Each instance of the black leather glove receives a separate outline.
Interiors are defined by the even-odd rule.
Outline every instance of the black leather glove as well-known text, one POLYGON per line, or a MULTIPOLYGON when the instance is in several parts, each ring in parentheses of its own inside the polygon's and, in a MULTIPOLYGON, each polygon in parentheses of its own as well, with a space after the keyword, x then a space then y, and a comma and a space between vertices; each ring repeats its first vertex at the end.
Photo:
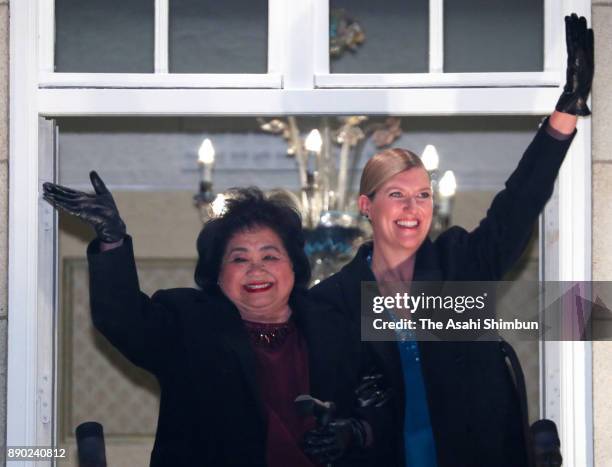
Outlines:
MULTIPOLYGON (((386 404, 390 398, 390 391, 382 389, 382 374, 371 374, 363 377, 355 391, 357 410, 360 418, 333 419, 333 410, 325 415, 331 419, 315 429, 308 432, 304 435, 303 447, 306 454, 315 461, 323 464, 330 463, 342 458, 352 452, 358 452, 368 447, 372 441, 372 434, 367 422, 361 419, 361 416, 367 417, 366 411, 380 408, 386 404)), ((316 400, 319 406, 327 405, 316 400)), ((325 419, 318 416, 319 421, 325 419)))
POLYGON ((587 101, 591 88, 594 71, 594 41, 593 30, 587 28, 587 23, 584 17, 578 17, 575 13, 565 17, 566 30, 567 58, 566 84, 556 106, 556 110, 562 112, 580 116, 586 116, 592 114, 587 105, 587 101))
POLYGON ((65 211, 70 214, 78 217, 93 227, 99 240, 106 243, 113 243, 122 239, 126 234, 126 227, 120 216, 112 195, 96 172, 91 170, 90 177, 95 193, 87 193, 74 190, 60 185, 47 182, 43 184, 43 198, 55 207, 65 211))
POLYGON ((303 450, 313 461, 323 464, 327 464, 335 461, 343 457, 353 450, 360 450, 366 447, 367 435, 366 429, 362 421, 352 418, 345 419, 334 419, 326 425, 307 432, 304 436, 303 441, 303 450))
POLYGON ((383 378, 381 374, 373 374, 362 377, 361 383, 355 391, 355 394, 357 398, 357 404, 358 408, 366 408, 370 407, 379 408, 386 404, 390 397, 390 390, 382 390, 382 380, 383 378))

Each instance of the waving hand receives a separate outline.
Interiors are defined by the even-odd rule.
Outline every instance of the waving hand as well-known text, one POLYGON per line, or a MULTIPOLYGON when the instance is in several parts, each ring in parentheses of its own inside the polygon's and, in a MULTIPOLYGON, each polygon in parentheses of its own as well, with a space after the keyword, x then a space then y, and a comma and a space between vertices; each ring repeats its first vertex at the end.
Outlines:
POLYGON ((105 243, 113 243, 122 239, 126 233, 126 227, 120 216, 112 195, 96 172, 92 171, 89 176, 94 189, 94 193, 81 192, 70 188, 48 182, 43 184, 43 198, 49 202, 55 207, 81 219, 93 227, 99 239, 105 243))
POLYGON ((556 106, 556 110, 573 115, 582 116, 590 115, 590 110, 587 105, 587 101, 592 85, 594 70, 594 43, 593 30, 588 28, 585 17, 578 17, 575 13, 565 17, 566 33, 567 57, 566 83, 562 94, 556 106))

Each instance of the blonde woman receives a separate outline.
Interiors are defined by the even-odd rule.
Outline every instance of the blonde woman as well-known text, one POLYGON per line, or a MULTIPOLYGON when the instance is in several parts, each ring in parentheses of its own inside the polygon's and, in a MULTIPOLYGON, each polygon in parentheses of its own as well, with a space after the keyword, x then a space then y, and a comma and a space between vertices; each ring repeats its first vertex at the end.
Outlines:
MULTIPOLYGON (((340 310, 355 324, 353 338, 360 339, 360 284, 364 281, 377 281, 381 290, 387 282, 436 281, 499 281, 523 252, 539 215, 552 193, 555 179, 575 133, 577 117, 591 114, 586 103, 590 91, 593 73, 593 35, 584 18, 566 17, 568 59, 567 82, 553 114, 543 123, 501 192, 497 194, 486 216, 475 230, 469 232, 459 227, 451 227, 432 242, 428 237, 433 214, 432 191, 428 174, 419 158, 405 149, 386 150, 369 159, 362 173, 358 203, 360 211, 371 221, 373 240, 363 245, 353 260, 338 273, 313 288, 314 295, 340 310)), ((403 465, 411 467, 474 466, 514 467, 528 465, 528 451, 524 435, 525 421, 519 408, 519 402, 502 354, 496 342, 474 343, 398 341, 394 342, 363 342, 364 349, 384 368, 384 375, 394 392, 395 416, 391 437, 395 447, 384 465, 403 465)))

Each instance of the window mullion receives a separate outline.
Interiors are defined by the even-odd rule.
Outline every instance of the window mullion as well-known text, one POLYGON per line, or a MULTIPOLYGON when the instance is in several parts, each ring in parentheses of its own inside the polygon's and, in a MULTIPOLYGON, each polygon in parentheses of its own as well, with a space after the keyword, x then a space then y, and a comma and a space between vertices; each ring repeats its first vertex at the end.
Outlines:
POLYGON ((444 65, 444 15, 443 0, 429 0, 429 73, 442 73, 444 65))
POLYGON ((284 43, 283 58, 283 87, 287 89, 312 89, 314 85, 314 56, 318 41, 314 37, 314 21, 315 5, 320 5, 321 0, 301 0, 299 1, 286 2, 286 11, 283 34, 284 43))
POLYGON ((560 59, 564 51, 564 43, 565 35, 563 29, 563 15, 560 7, 559 0, 544 0, 544 71, 554 71, 559 70, 560 59))
POLYGON ((268 45, 267 72, 270 74, 282 73, 282 59, 285 41, 284 35, 285 33, 285 24, 286 12, 285 7, 287 3, 283 0, 268 0, 268 45))
POLYGON ((155 62, 154 67, 155 73, 169 73, 169 55, 168 51, 169 47, 169 0, 155 0, 155 43, 154 58, 155 62))
POLYGON ((329 74, 330 70, 329 39, 329 19, 330 15, 329 10, 329 6, 330 0, 316 0, 315 4, 314 19, 314 71, 316 75, 325 74, 329 74))
POLYGON ((54 62, 55 34, 55 0, 39 0, 38 20, 39 34, 38 38, 39 62, 39 73, 45 73, 54 72, 55 66, 54 62))

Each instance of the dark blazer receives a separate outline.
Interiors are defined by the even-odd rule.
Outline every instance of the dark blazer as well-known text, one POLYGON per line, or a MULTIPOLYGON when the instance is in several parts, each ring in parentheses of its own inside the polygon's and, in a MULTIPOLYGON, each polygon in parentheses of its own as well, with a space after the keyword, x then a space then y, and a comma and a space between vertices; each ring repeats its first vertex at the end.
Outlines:
MULTIPOLYGON (((130 238, 126 237, 121 247, 100 254, 96 240, 88 248, 91 308, 94 326, 133 363, 153 373, 158 379, 161 389, 161 402, 155 443, 150 465, 174 467, 189 466, 266 466, 265 457, 267 427, 255 371, 256 358, 238 312, 234 305, 221 294, 213 295, 187 288, 160 290, 150 298, 140 291, 130 238)), ((348 339, 344 318, 322 306, 315 305, 306 295, 295 292, 290 302, 296 326, 307 341, 311 394, 315 397, 336 402, 339 416, 348 416, 354 404, 353 392, 360 379, 356 365, 360 348, 348 339)))
MULTIPOLYGON (((521 420, 519 401, 498 343, 420 342, 422 369, 439 467, 497 466, 518 467, 526 464, 523 432, 525 420, 521 420)), ((573 137, 563 140, 556 139, 546 132, 544 123, 525 152, 517 168, 506 182, 504 190, 497 194, 485 217, 471 233, 459 227, 453 227, 444 232, 434 241, 427 239, 417 252, 413 281, 499 281, 523 252, 539 214, 552 193, 556 176, 573 137)), ((369 243, 362 246, 353 260, 339 272, 317 285, 312 291, 317 298, 330 304, 352 320, 353 339, 360 340, 360 285, 362 281, 376 281, 366 260, 373 245, 369 243)), ((398 349, 394 342, 364 342, 367 351, 382 367, 387 380, 396 393, 394 429, 398 464, 403 466, 403 419, 405 391, 398 349)))

